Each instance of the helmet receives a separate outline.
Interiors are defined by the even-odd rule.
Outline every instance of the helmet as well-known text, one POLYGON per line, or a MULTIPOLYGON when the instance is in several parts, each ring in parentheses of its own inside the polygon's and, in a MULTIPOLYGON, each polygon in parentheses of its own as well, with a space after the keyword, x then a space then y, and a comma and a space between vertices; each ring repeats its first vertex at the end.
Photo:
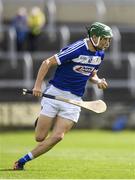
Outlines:
POLYGON ((96 37, 101 37, 112 38, 113 36, 112 29, 108 26, 102 23, 96 22, 92 24, 90 28, 89 26, 87 29, 89 38, 90 38, 94 35, 98 36, 96 37))

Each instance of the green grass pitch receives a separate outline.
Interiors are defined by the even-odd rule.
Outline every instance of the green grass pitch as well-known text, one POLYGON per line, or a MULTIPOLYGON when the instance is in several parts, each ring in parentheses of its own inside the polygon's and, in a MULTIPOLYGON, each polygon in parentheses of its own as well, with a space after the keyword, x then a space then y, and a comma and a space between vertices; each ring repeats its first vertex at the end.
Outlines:
POLYGON ((19 158, 24 155, 32 149, 36 144, 34 140, 34 131, 7 132, 0 134, 0 179, 135 179, 135 132, 131 131, 111 132, 112 131, 79 130, 72 130, 65 136, 64 140, 55 146, 52 150, 38 158, 26 164, 25 171, 12 171, 11 169, 14 162, 19 158))

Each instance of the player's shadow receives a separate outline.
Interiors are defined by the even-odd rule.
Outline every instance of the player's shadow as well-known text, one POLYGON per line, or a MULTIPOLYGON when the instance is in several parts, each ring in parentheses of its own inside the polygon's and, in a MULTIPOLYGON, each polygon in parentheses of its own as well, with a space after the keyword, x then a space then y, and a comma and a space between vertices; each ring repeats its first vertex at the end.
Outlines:
POLYGON ((15 171, 15 170, 8 168, 10 169, 6 168, 8 169, 0 169, 0 171, 15 171))

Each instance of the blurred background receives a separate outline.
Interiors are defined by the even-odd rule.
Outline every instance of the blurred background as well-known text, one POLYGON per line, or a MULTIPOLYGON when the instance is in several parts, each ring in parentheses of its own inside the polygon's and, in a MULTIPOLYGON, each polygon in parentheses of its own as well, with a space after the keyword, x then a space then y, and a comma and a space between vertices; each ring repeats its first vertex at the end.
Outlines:
MULTIPOLYGON (((97 114, 84 110, 83 109, 78 123, 75 128, 80 128, 106 129, 114 131, 117 131, 125 129, 135 129, 135 113, 134 109, 135 105, 135 43, 135 0, 37 0, 0 0, 0 131, 8 129, 32 129, 34 126, 34 122, 38 115, 40 108, 40 100, 31 96, 22 96, 22 88, 33 88, 34 83, 38 69, 43 59, 47 58, 53 55, 66 45, 75 41, 86 37, 87 35, 85 27, 95 21, 99 21, 108 24, 113 29, 114 37, 111 47, 106 53, 105 60, 99 71, 99 77, 105 77, 110 87, 105 91, 99 90, 94 86, 90 84, 87 84, 84 100, 89 100, 102 99, 107 103, 108 107, 107 111, 102 114, 97 114)), ((55 69, 51 69, 48 73, 44 86, 51 77, 55 69)))

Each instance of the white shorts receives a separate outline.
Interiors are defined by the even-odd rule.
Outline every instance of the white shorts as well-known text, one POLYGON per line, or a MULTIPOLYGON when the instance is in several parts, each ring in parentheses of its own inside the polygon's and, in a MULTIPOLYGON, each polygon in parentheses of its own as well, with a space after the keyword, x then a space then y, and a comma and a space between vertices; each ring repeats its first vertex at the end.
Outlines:
MULTIPOLYGON (((53 117, 53 118, 57 115, 64 118, 69 119, 75 122, 77 122, 79 118, 80 114, 81 108, 77 106, 64 102, 63 102, 56 100, 43 97, 41 101, 41 106, 42 108, 40 114, 45 115, 49 117, 53 117)), ((60 96, 65 98, 72 99, 80 101, 82 100, 81 97, 75 95, 67 91, 64 91, 57 88, 52 85, 47 89, 48 90, 44 93, 56 96, 60 96)))

